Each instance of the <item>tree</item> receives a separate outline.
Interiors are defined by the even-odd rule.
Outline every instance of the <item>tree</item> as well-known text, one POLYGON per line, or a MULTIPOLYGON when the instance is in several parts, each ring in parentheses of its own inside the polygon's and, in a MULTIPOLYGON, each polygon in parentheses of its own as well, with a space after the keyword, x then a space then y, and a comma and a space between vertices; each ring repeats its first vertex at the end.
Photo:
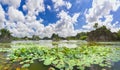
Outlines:
POLYGON ((79 33, 74 37, 79 40, 83 40, 84 39, 84 41, 87 37, 87 33, 83 32, 79 33), (84 37, 85 38, 83 38, 83 37, 84 37))
POLYGON ((30 39, 26 36, 22 38, 25 40, 27 40, 30 39))
POLYGON ((98 28, 98 23, 95 23, 93 27, 96 29, 98 28))
POLYGON ((0 32, 1 33, 0 36, 2 38, 10 38, 11 36, 11 32, 10 34, 9 30, 5 29, 1 29, 0 32))
POLYGON ((32 40, 40 40, 39 36, 33 35, 32 38, 32 40))
POLYGON ((88 33, 88 39, 86 40, 91 41, 114 41, 116 39, 113 34, 110 30, 105 27, 107 26, 103 26, 99 28, 97 28, 97 29, 92 31, 88 33))
POLYGON ((52 40, 55 41, 59 41, 60 39, 61 38, 57 35, 59 34, 55 34, 53 33, 51 37, 52 40))
POLYGON ((10 32, 8 31, 10 30, 5 29, 1 29, 0 32, 0 42, 9 42, 10 41, 12 37, 10 32))
POLYGON ((117 33, 117 37, 119 41, 120 39, 120 29, 117 33))

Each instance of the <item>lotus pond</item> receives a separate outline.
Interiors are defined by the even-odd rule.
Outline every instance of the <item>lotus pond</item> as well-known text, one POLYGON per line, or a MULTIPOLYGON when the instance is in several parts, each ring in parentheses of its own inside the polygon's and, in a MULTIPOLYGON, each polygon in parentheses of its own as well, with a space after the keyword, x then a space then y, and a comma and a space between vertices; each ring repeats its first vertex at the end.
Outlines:
POLYGON ((120 70, 120 43, 118 42, 103 42, 92 44, 88 44, 87 42, 83 41, 63 41, 59 42, 43 41, 35 41, 37 42, 29 41, 19 41, 15 42, 15 41, 11 43, 0 43, 0 70, 120 70))

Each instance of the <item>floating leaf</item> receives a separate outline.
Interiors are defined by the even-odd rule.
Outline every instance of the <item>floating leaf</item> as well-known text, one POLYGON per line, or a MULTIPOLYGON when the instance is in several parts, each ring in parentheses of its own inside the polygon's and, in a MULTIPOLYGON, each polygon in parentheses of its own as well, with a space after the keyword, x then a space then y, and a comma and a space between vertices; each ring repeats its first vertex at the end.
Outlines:
POLYGON ((26 68, 30 66, 30 64, 25 64, 22 66, 22 68, 26 68))
POLYGON ((49 65, 53 62, 49 59, 47 59, 44 61, 44 65, 49 65))

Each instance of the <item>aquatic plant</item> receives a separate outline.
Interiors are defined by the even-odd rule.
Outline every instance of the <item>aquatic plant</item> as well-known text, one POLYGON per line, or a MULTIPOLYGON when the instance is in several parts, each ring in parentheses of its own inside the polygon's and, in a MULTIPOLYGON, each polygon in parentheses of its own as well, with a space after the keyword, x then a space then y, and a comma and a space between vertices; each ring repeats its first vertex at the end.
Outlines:
POLYGON ((73 48, 59 47, 50 48, 46 47, 39 47, 41 46, 37 47, 38 46, 32 47, 34 46, 28 47, 27 45, 21 48, 16 49, 12 51, 11 52, 8 57, 10 61, 14 62, 12 63, 19 62, 20 66, 21 64, 23 68, 31 66, 29 65, 33 63, 34 63, 35 60, 38 60, 39 62, 43 62, 44 65, 49 65, 53 67, 52 69, 55 68, 53 69, 68 70, 73 70, 74 68, 78 69, 83 70, 87 67, 91 67, 91 65, 96 64, 97 64, 102 67, 110 67, 112 63, 110 62, 115 61, 119 61, 120 59, 120 53, 115 54, 117 53, 116 52, 120 51, 120 49, 118 48, 105 47, 99 46, 85 46, 73 48))

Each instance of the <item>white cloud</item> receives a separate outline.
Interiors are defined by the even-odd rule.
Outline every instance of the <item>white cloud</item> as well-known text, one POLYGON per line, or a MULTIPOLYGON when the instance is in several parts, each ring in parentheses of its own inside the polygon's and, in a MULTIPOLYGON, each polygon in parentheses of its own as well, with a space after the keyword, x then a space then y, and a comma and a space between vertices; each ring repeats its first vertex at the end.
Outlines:
POLYGON ((0 6, 0 23, 3 23, 5 20, 5 13, 1 5, 0 6))
MULTIPOLYGON (((3 9, 0 4, 0 23, 3 25, 3 22, 6 22, 6 25, 3 26, 5 27, 10 30, 11 33, 12 31, 12 35, 18 37, 26 37, 24 36, 32 37, 32 35, 37 35, 41 37, 41 38, 46 37, 51 37, 51 36, 53 33, 60 34, 58 35, 64 37, 69 36, 73 36, 77 34, 78 32, 85 31, 86 33, 86 30, 80 29, 81 30, 76 30, 74 29, 74 25, 77 21, 78 17, 79 17, 80 13, 74 13, 72 17, 71 15, 70 17, 69 12, 65 12, 64 10, 60 11, 58 14, 57 17, 60 19, 56 22, 48 25, 49 26, 45 26, 41 23, 45 20, 42 19, 38 20, 35 19, 37 18, 36 15, 38 15, 39 12, 44 12, 45 10, 44 0, 27 0, 25 5, 22 7, 24 11, 28 11, 27 15, 24 15, 23 12, 18 10, 18 8, 20 5, 21 0, 0 0, 1 3, 3 4, 7 4, 9 5, 8 10, 9 11, 5 13, 3 9), (5 15, 8 15, 9 20, 7 20, 5 19, 5 15)), ((88 28, 86 29, 90 30, 92 26, 93 26, 95 22, 98 22, 99 24, 99 26, 105 25, 108 27, 106 28, 111 28, 111 31, 116 31, 120 28, 116 28, 117 24, 118 25, 117 21, 116 24, 111 24, 113 17, 114 16, 110 15, 110 11, 116 11, 120 5, 119 6, 120 2, 119 2, 116 0, 110 0, 112 1, 106 0, 94 0, 92 8, 89 9, 85 16, 86 16, 87 21, 86 21, 88 24, 82 27, 84 28, 88 28), (102 18, 100 17, 105 17, 106 20, 104 22, 98 19, 102 18)), ((62 7, 67 7, 65 8, 70 9, 72 6, 73 5, 69 2, 65 0, 52 0, 52 1, 54 4, 54 8, 57 10, 58 10, 62 7)), ((47 9, 51 10, 51 6, 47 5, 47 9)))
POLYGON ((69 9, 72 7, 72 4, 69 2, 66 2, 66 6, 68 10, 69 9))
POLYGON ((13 36, 18 37, 26 37, 24 36, 33 37, 31 36, 36 35, 42 37, 44 28, 44 25, 42 24, 38 21, 32 21, 34 22, 29 23, 31 22, 24 22, 26 23, 20 22, 15 23, 13 22, 7 22, 6 25, 7 29, 9 29, 13 36))
POLYGON ((86 22, 87 24, 82 27, 85 28, 89 30, 93 29, 93 28, 94 23, 100 23, 97 25, 101 26, 103 25, 108 26, 106 27, 111 29, 111 31, 113 30, 110 28, 113 28, 112 24, 113 18, 113 17, 110 13, 110 11, 116 11, 120 6, 120 1, 116 0, 93 0, 92 6, 93 7, 89 9, 87 14, 86 12, 85 14, 86 18, 86 22), (105 17, 105 21, 102 21, 99 19, 103 17, 105 17))
POLYGON ((41 12, 45 11, 44 2, 44 0, 27 0, 26 5, 27 8, 29 13, 31 13, 35 15, 38 15, 39 12, 41 12))
POLYGON ((60 7, 64 6, 68 9, 70 9, 72 5, 70 2, 62 0, 52 0, 53 4, 54 2, 54 7, 56 10, 57 11, 58 11, 60 7))
POLYGON ((5 13, 1 5, 0 6, 0 30, 3 26, 3 24, 5 20, 5 13))
POLYGON ((72 18, 72 22, 75 22, 73 23, 77 22, 77 20, 80 15, 80 13, 75 13, 73 17, 72 18))
POLYGON ((18 37, 30 36, 29 35, 28 33, 29 29, 23 22, 17 22, 17 24, 13 22, 6 22, 6 26, 8 30, 9 29, 13 36, 18 37))
POLYGON ((9 29, 13 36, 18 37, 26 37, 24 36, 32 37, 32 35, 37 35, 41 37, 42 37, 43 32, 44 28, 44 25, 40 23, 43 21, 42 19, 38 20, 36 20, 36 16, 35 15, 27 14, 25 17, 22 12, 13 7, 9 7, 8 14, 9 18, 10 19, 6 21, 6 25, 3 26, 6 27, 8 29, 9 29))
MULTIPOLYGON (((35 19, 37 18, 36 15, 38 15, 39 12, 44 12, 45 10, 44 0, 27 0, 25 4, 22 7, 24 11, 28 11, 29 12, 25 15, 24 16, 23 12, 18 10, 18 8, 20 5, 21 0, 0 0, 1 3, 3 4, 7 4, 9 5, 8 9, 9 10, 5 13, 1 5, 0 6, 0 22, 2 26, 4 21, 7 24, 3 26, 10 30, 11 33, 12 31, 12 35, 18 37, 26 37, 24 36, 32 37, 32 35, 36 35, 42 37, 40 38, 47 37, 51 37, 53 33, 55 33, 62 37, 70 36, 74 36, 75 35, 79 32, 83 31, 86 32, 87 30, 84 30, 84 28, 88 29, 90 31, 96 21, 97 22, 98 22, 100 27, 101 26, 104 25, 111 29, 112 32, 118 31, 120 28, 118 25, 118 22, 117 22, 114 24, 112 24, 113 17, 110 13, 110 11, 115 11, 119 8, 120 4, 120 2, 117 0, 93 0, 93 3, 92 8, 88 9, 88 13, 85 13, 85 16, 87 20, 87 24, 83 26, 83 29, 78 30, 75 30, 74 27, 75 23, 78 22, 77 20, 80 15, 80 13, 74 13, 72 17, 71 15, 70 17, 69 12, 65 12, 64 10, 60 11, 59 9, 62 7, 66 7, 66 9, 70 9, 72 6, 72 5, 69 1, 65 0, 52 0, 52 1, 54 4, 54 9, 58 12, 59 12, 57 16, 60 19, 54 23, 47 25, 49 26, 45 26, 41 23, 45 20, 42 19, 38 20, 35 19), (103 17, 105 17, 105 21, 102 21, 99 19, 103 17), (5 15, 8 15, 9 20, 5 19, 5 15), (119 27, 116 27, 117 26, 119 27)), ((47 5, 47 9, 51 10, 51 6, 49 5, 47 5)))
POLYGON ((27 10, 27 6, 25 5, 22 6, 22 7, 25 12, 27 10))
POLYGON ((120 30, 120 26, 118 22, 117 22, 113 24, 111 30, 112 32, 116 32, 120 30), (117 27, 116 28, 116 26, 117 26, 117 27))
MULTIPOLYGON (((78 18, 80 14, 78 13, 76 13, 72 16, 68 15, 68 13, 64 11, 62 11, 58 14, 58 18, 60 18, 60 20, 59 20, 54 24, 50 24, 47 26, 43 26, 45 25, 41 24, 41 21, 35 19, 37 18, 34 16, 25 16, 26 20, 25 18, 26 21, 25 22, 17 21, 17 23, 11 22, 12 21, 6 22, 7 29, 9 29, 12 33, 13 36, 22 37, 29 36, 27 37, 32 37, 32 35, 36 35, 42 37, 40 38, 47 37, 51 37, 53 33, 55 33, 59 35, 60 36, 64 37, 68 36, 72 36, 76 35, 78 31, 76 30, 74 30, 74 23, 76 23, 78 18)), ((14 19, 18 19, 19 18, 13 17, 14 19)))
POLYGON ((21 0, 0 0, 0 1, 2 4, 6 4, 10 6, 14 6, 12 7, 17 8, 20 6, 21 0))
POLYGON ((35 32, 31 34, 34 35, 32 34, 36 35, 40 36, 40 35, 44 29, 44 25, 42 24, 38 21, 34 21, 30 23, 28 23, 30 22, 26 23, 26 25, 29 29, 34 31, 35 32))
POLYGON ((9 7, 8 14, 10 21, 14 21, 12 22, 17 21, 24 21, 24 16, 22 12, 13 7, 9 7))
POLYGON ((12 31, 12 35, 18 37, 26 37, 24 36, 32 37, 32 35, 37 35, 41 37, 42 37, 41 34, 42 36, 44 29, 45 31, 44 25, 40 23, 44 20, 43 19, 37 20, 36 21, 36 16, 39 12, 43 12, 45 9, 44 10, 44 5, 43 0, 27 0, 26 5, 23 5, 23 9, 26 10, 28 10, 28 13, 25 17, 22 12, 23 11, 20 11, 14 7, 13 6, 9 6, 8 12, 5 14, 8 14, 9 18, 10 19, 6 21, 6 25, 3 26, 10 30, 11 33, 12 31))
MULTIPOLYGON (((44 0, 27 0, 25 5, 22 6, 23 10, 26 11, 26 10, 28 11, 27 15, 24 15, 22 11, 18 10, 18 8, 20 5, 21 0, 0 0, 1 3, 3 4, 7 4, 9 5, 8 10, 6 13, 4 11, 2 7, 1 6, 0 4, 0 22, 4 22, 4 20, 6 24, 6 25, 3 26, 7 28, 8 29, 9 29, 13 36, 18 37, 26 37, 24 36, 32 37, 32 35, 36 35, 42 37, 40 38, 47 37, 51 37, 53 33, 56 33, 63 37, 77 35, 75 34, 79 31, 74 30, 74 25, 77 21, 78 17, 79 17, 80 13, 74 13, 73 16, 71 16, 66 12, 62 10, 63 11, 59 12, 57 16, 60 20, 59 19, 56 23, 52 24, 47 25, 49 26, 45 26, 41 23, 45 20, 42 19, 38 20, 35 19, 37 18, 36 15, 38 15, 39 12, 43 12, 45 11, 44 0), (8 16, 9 20, 7 20, 5 21, 5 14, 8 16)), ((68 9, 70 9, 72 5, 70 2, 61 0, 57 1, 59 0, 53 0, 54 4, 54 8, 56 9, 60 7, 64 6, 68 9)), ((51 8, 48 4, 47 7, 50 11, 51 9, 51 8)))
POLYGON ((25 16, 26 22, 30 22, 30 23, 34 21, 36 21, 36 16, 34 15, 29 15, 29 14, 25 16))
POLYGON ((41 34, 41 37, 49 37, 50 38, 51 37, 54 32, 55 34, 54 28, 55 28, 54 24, 51 25, 50 23, 50 25, 46 26, 41 34))
POLYGON ((47 9, 50 10, 51 10, 51 8, 48 4, 47 6, 47 9))
POLYGON ((59 36, 65 37, 68 36, 72 36, 76 35, 77 32, 74 30, 74 23, 76 23, 78 18, 80 14, 78 13, 76 13, 72 16, 68 15, 68 13, 64 11, 61 11, 58 15, 58 16, 60 19, 60 20, 56 22, 55 27, 55 31, 58 35, 59 33, 59 36))
POLYGON ((64 5, 64 1, 62 0, 52 0, 55 5, 54 7, 57 8, 64 5))

